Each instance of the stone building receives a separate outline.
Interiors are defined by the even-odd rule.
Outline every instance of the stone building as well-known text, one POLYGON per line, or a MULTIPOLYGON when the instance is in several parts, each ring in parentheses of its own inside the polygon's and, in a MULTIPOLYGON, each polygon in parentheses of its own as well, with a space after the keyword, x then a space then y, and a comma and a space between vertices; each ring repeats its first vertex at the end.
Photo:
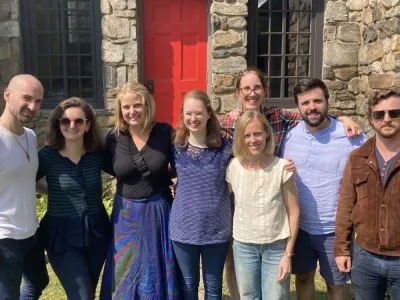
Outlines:
MULTIPOLYGON (((45 101, 41 113, 32 126, 41 137, 46 119, 58 102, 69 96, 80 96, 90 102, 96 110, 102 128, 111 127, 116 88, 129 80, 139 80, 152 90, 157 106, 157 118, 175 124, 179 118, 180 97, 188 90, 196 88, 207 90, 217 112, 223 113, 239 106, 234 94, 235 75, 249 65, 255 65, 264 71, 269 84, 269 103, 293 109, 292 88, 299 79, 310 76, 324 79, 330 90, 331 113, 353 116, 368 131, 368 123, 365 118, 367 95, 373 89, 400 87, 400 0, 26 0, 0 0, 0 87, 1 93, 12 76, 23 72, 36 75, 45 85, 45 101)), ((4 100, 0 97, 0 112, 4 107, 4 100)))

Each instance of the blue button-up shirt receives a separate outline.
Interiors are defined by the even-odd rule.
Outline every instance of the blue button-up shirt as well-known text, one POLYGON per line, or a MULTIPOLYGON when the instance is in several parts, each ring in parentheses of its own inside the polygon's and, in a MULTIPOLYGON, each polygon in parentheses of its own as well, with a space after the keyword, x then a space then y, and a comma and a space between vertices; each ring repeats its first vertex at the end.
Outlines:
POLYGON ((335 231, 335 219, 340 187, 346 162, 351 151, 362 145, 367 139, 365 135, 361 135, 353 138, 347 138, 342 123, 330 118, 331 123, 329 127, 317 132, 313 135, 307 130, 305 122, 301 121, 297 126, 288 132, 282 145, 281 153, 283 157, 290 158, 294 161, 296 168, 296 184, 298 189, 300 212, 300 229, 314 235, 319 235, 331 233, 335 231))

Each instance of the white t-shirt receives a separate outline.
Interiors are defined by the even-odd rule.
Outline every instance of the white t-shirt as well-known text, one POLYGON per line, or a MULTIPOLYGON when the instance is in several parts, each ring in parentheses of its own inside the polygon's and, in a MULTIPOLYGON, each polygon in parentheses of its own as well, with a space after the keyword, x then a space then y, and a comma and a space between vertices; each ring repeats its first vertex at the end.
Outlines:
POLYGON ((25 239, 35 234, 38 226, 38 221, 36 215, 36 175, 38 167, 38 162, 37 141, 35 133, 30 129, 24 128, 25 132, 20 136, 15 136, 24 149, 27 150, 27 136, 30 162, 27 159, 26 154, 9 130, 0 125, 0 239, 8 238, 17 239, 25 239))
POLYGON ((259 170, 248 170, 243 167, 237 158, 232 159, 227 169, 226 181, 231 184, 235 198, 235 208, 233 224, 233 238, 239 242, 259 244, 270 243, 290 237, 290 230, 285 202, 282 191, 282 185, 294 174, 285 170, 284 166, 287 162, 286 160, 276 157, 269 166, 259 170))

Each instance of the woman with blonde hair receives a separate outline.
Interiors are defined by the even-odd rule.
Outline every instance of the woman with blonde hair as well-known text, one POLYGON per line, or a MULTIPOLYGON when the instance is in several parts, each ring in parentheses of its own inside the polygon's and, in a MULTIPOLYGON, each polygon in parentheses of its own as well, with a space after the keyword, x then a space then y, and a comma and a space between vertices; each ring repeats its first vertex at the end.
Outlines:
POLYGON ((297 199, 297 192, 294 180, 294 174, 285 169, 286 160, 274 156, 274 138, 271 127, 261 112, 255 111, 246 111, 236 123, 235 134, 233 144, 234 157, 227 168, 226 179, 235 195, 235 208, 233 224, 233 253, 240 298, 241 300, 252 299, 277 300, 289 299, 290 287, 291 258, 298 229, 299 217, 299 209, 297 199))
POLYGON ((222 299, 222 278, 224 262, 231 237, 232 219, 228 189, 225 179, 226 168, 232 156, 232 141, 221 138, 219 123, 211 107, 210 99, 203 91, 193 90, 184 95, 181 106, 181 119, 180 126, 174 139, 173 160, 178 176, 175 198, 173 202, 171 216, 171 237, 176 258, 178 264, 182 290, 184 299, 198 299, 200 256, 202 262, 203 278, 205 289, 205 299, 222 299))
POLYGON ((169 236, 169 219, 171 196, 169 188, 171 181, 168 171, 171 154, 171 137, 173 130, 169 124, 156 122, 154 118, 155 110, 155 105, 152 97, 145 87, 138 83, 127 83, 120 88, 117 96, 115 108, 115 128, 109 132, 106 138, 106 152, 109 158, 110 165, 107 171, 115 176, 117 180, 115 197, 112 215, 112 240, 108 254, 104 272, 100 299, 178 299, 179 295, 175 270, 175 262, 171 242, 169 236))
POLYGON ((72 97, 59 103, 50 118, 46 144, 39 152, 39 167, 37 175, 37 181, 46 175, 48 190, 48 202, 47 211, 40 224, 39 236, 45 247, 51 265, 66 293, 68 299, 76 299, 89 300, 94 299, 96 288, 105 259, 110 237, 110 222, 102 201, 102 182, 101 173, 104 159, 102 145, 97 124, 93 110, 89 104, 80 98, 72 97))

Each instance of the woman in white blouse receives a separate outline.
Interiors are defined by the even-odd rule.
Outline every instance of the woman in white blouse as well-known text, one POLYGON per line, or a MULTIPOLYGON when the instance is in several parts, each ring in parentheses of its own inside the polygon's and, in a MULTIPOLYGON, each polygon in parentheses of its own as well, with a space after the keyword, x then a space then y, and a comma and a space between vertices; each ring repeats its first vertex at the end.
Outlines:
POLYGON ((294 179, 294 173, 285 170, 284 166, 288 161, 274 156, 274 139, 270 125, 262 114, 256 111, 248 111, 241 116, 236 125, 233 147, 234 156, 227 169, 226 180, 230 185, 235 197, 235 209, 233 225, 233 244, 234 260, 240 296, 240 300, 251 299, 262 299, 266 300, 289 299, 290 287, 291 257, 298 229, 299 217, 299 208, 297 198, 297 191, 294 179))

